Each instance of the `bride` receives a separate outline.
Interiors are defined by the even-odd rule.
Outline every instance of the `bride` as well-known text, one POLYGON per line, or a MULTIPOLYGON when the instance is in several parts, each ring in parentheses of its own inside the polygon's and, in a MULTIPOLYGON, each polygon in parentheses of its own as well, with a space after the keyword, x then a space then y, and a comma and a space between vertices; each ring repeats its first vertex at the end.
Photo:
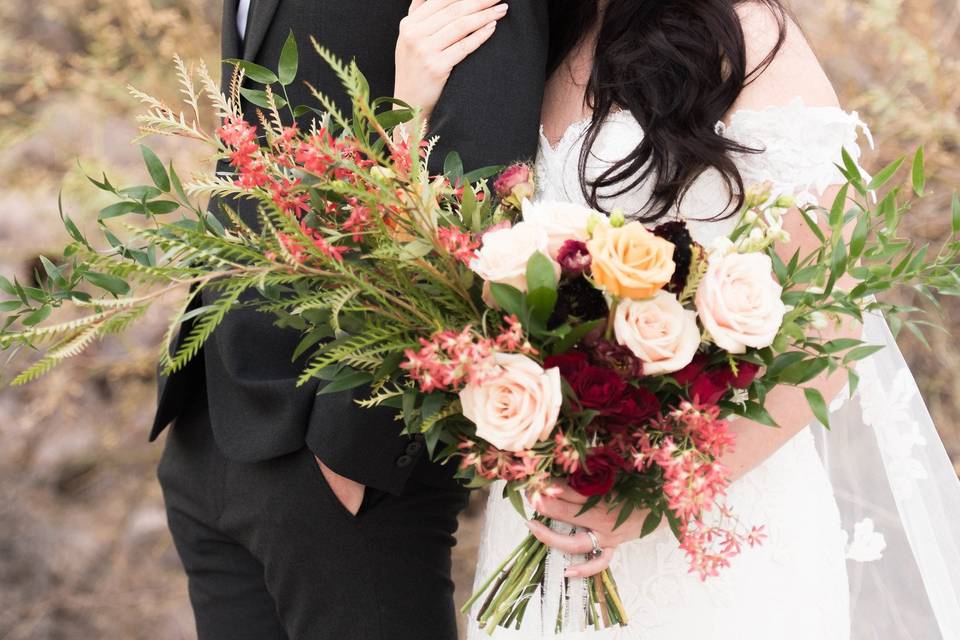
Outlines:
MULTIPOLYGON (((960 638, 960 556, 957 549, 960 489, 914 383, 881 317, 867 319, 864 326, 837 331, 889 346, 859 367, 862 383, 852 400, 840 376, 816 381, 835 411, 832 434, 815 423, 800 392, 776 390, 766 402, 782 428, 773 429, 743 420, 735 421, 738 449, 722 461, 734 474, 727 501, 745 523, 765 525, 764 545, 747 551, 718 577, 703 581, 689 572, 686 558, 666 525, 641 540, 642 512, 614 530, 613 516, 600 506, 578 516, 583 498, 571 490, 532 505, 539 513, 577 527, 568 535, 522 519, 494 485, 488 505, 476 579, 484 580, 529 531, 556 550, 554 557, 567 564, 573 593, 577 580, 611 567, 631 621, 627 628, 564 634, 560 637, 633 640, 732 639, 960 638), (593 543, 586 529, 592 530, 604 552, 599 558, 583 562, 593 543)), ((843 111, 830 84, 802 34, 777 1, 550 0, 552 64, 544 102, 538 170, 538 199, 571 201, 609 212, 616 208, 647 223, 682 216, 701 245, 728 234, 744 188, 764 180, 804 198, 831 202, 842 178, 835 166, 844 147, 857 160, 860 140, 870 135, 856 114, 843 111)), ((534 596, 520 630, 497 629, 494 637, 528 639, 551 635, 534 596)), ((814 238, 799 215, 789 216, 787 257, 814 238)), ((486 635, 472 624, 468 638, 486 635)))
MULTIPOLYGON (((635 513, 619 529, 602 506, 579 514, 584 499, 571 490, 528 507, 569 526, 564 534, 521 519, 495 484, 489 498, 477 572, 478 586, 530 531, 552 548, 550 561, 566 567, 568 619, 574 618, 584 578, 611 567, 630 620, 629 626, 602 631, 564 632, 560 640, 738 640, 955 639, 960 631, 960 486, 910 373, 882 317, 866 317, 863 326, 837 328, 836 335, 853 335, 887 347, 858 366, 860 383, 852 398, 841 375, 814 382, 831 403, 831 432, 816 424, 801 394, 790 388, 771 392, 766 405, 782 428, 774 429, 740 419, 732 425, 739 437, 736 451, 722 460, 735 476, 726 500, 745 524, 762 524, 767 537, 762 546, 743 552, 720 576, 703 581, 688 572, 688 561, 666 526, 640 539, 644 513, 635 513), (583 554, 592 550, 594 535, 603 554, 587 562, 583 554)), ((839 107, 836 95, 801 32, 777 0, 550 0, 552 61, 545 95, 537 170, 539 200, 575 202, 608 212, 618 209, 647 223, 685 217, 695 239, 705 246, 730 232, 745 189, 762 181, 806 201, 832 202, 842 178, 835 166, 843 148, 858 162, 861 138, 873 143, 863 121, 839 107)), ((402 35, 397 51, 397 94, 409 103, 422 105, 428 118, 448 72, 423 76, 433 65, 421 39, 402 35)), ((539 605, 559 601, 558 593, 533 596, 520 629, 496 629, 495 638, 529 640, 552 635, 552 616, 539 605)), ((792 239, 783 253, 809 249, 814 235, 797 214, 785 223, 792 239)), ((427 25, 450 0, 414 0, 409 22, 427 25)), ((465 56, 494 32, 489 24, 457 45, 465 56)), ((467 637, 477 640, 487 633, 471 622, 467 637)), ((428 32, 446 33, 444 25, 433 23, 428 32)))

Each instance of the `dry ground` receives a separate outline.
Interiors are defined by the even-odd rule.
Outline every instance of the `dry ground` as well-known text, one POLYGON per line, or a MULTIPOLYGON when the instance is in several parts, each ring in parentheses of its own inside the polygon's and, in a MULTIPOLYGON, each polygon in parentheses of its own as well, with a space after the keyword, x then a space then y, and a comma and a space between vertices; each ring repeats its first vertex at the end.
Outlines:
MULTIPOLYGON (((31 387, 0 391, 0 634, 3 640, 116 638, 166 640, 195 638, 179 564, 168 537, 153 468, 161 450, 144 442, 153 402, 153 359, 164 321, 162 308, 126 337, 103 345, 31 387)), ((62 185, 69 214, 90 226, 101 201, 84 181, 76 160, 90 173, 107 166, 117 177, 139 177, 137 152, 131 145, 134 104, 123 92, 127 81, 170 97, 176 92, 168 62, 175 51, 192 60, 216 60, 218 3, 188 0, 46 0, 40 3, 1 3, 0 14, 0 215, 0 272, 27 277, 37 254, 51 251, 65 240, 56 217, 56 195, 62 185)), ((796 6, 798 15, 847 104, 872 124, 879 144, 872 162, 877 166, 925 141, 931 166, 938 172, 937 196, 912 216, 911 233, 935 244, 949 229, 944 210, 949 184, 960 185, 958 60, 960 9, 956 3, 927 0, 827 1, 796 6)), ((950 332, 935 336, 928 352, 909 339, 902 342, 954 460, 960 462, 960 427, 955 420, 960 396, 960 352, 950 332)), ((463 520, 456 578, 461 596, 468 590, 480 511, 479 498, 463 520)), ((164 147, 182 167, 202 167, 206 161, 183 147, 164 147)), ((948 304, 943 315, 950 329, 957 328, 958 304, 948 304)))

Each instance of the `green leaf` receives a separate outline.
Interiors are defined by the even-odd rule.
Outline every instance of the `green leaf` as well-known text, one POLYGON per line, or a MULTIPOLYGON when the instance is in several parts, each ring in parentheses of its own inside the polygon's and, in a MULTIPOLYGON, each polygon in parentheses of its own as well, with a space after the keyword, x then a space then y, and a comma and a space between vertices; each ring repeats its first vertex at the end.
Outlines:
POLYGON ((528 518, 523 504, 522 495, 518 489, 505 489, 507 492, 507 496, 511 504, 524 520, 528 518))
POLYGON ((851 237, 849 245, 849 254, 851 260, 857 260, 862 254, 865 247, 870 228, 869 224, 870 220, 868 215, 861 215, 858 220, 851 237))
POLYGON ((804 393, 807 401, 816 419, 827 428, 830 429, 829 416, 829 412, 825 401, 822 394, 818 389, 812 388, 804 388, 804 393))
POLYGON ((537 252, 532 255, 527 264, 526 273, 527 289, 531 291, 541 288, 556 290, 558 281, 554 262, 541 252, 537 252))
POLYGON ((283 46, 280 57, 278 68, 278 80, 282 85, 287 86, 291 84, 295 79, 298 71, 299 59, 299 54, 296 39, 292 30, 291 30, 283 46))
MULTIPOLYGON (((257 90, 243 87, 239 90, 243 97, 256 106, 266 109, 272 108, 266 92, 261 90, 257 90)), ((287 104, 286 100, 280 96, 273 94, 273 100, 277 109, 283 109, 287 104)))
POLYGON ((90 283, 115 295, 124 295, 130 292, 130 287, 127 282, 120 278, 112 275, 92 271, 84 274, 84 278, 90 283))
POLYGON ((829 223, 832 229, 837 229, 842 226, 843 216, 847 201, 849 186, 848 184, 844 184, 837 194, 832 204, 829 215, 829 223))
POLYGON ((45 305, 40 307, 24 318, 22 322, 26 326, 33 326, 42 322, 50 316, 52 309, 49 305, 45 305))
POLYGON ((464 171, 463 163, 459 154, 455 151, 451 151, 446 157, 444 162, 443 173, 453 184, 457 184, 462 179, 464 171))
POLYGON ((921 145, 917 150, 913 160, 912 169, 912 183, 913 189, 917 196, 922 196, 924 192, 926 181, 924 154, 924 149, 921 145))
POLYGON ((883 349, 884 345, 865 345, 850 350, 845 355, 843 363, 847 364, 864 359, 883 349))
POLYGON ((800 213, 807 225, 822 244, 826 243, 826 239, 818 224, 807 210, 801 209, 800 213))
POLYGON ((887 165, 876 174, 867 185, 867 190, 876 190, 884 186, 894 175, 897 172, 904 161, 904 157, 901 157, 887 165))
POLYGON ((951 208, 951 222, 953 235, 960 234, 960 196, 955 192, 952 197, 951 208))
POLYGON ((558 294, 556 290, 540 287, 529 292, 526 297, 527 306, 531 311, 535 319, 544 324, 547 322, 554 310, 558 299, 558 294))
POLYGON ((605 319, 598 319, 592 321, 578 324, 571 329, 568 333, 551 348, 551 351, 554 355, 564 353, 572 348, 589 333, 603 323, 605 319))
POLYGON ((659 526, 663 517, 663 512, 658 508, 653 508, 648 514, 644 520, 641 531, 640 537, 642 538, 654 532, 659 526))
POLYGON ((184 203, 188 203, 189 199, 186 193, 181 180, 174 168, 172 161, 169 166, 169 173, 172 185, 174 190, 178 196, 184 203))
POLYGON ((117 193, 133 200, 140 201, 150 200, 158 197, 162 195, 162 192, 152 186, 142 185, 119 190, 117 193))
POLYGON ((22 306, 22 302, 19 300, 9 300, 0 302, 0 312, 7 312, 14 311, 18 309, 22 306))
POLYGON ((319 391, 317 395, 326 395, 359 387, 372 381, 372 375, 366 372, 344 369, 333 381, 326 385, 319 391))
POLYGON ((755 402, 748 401, 744 404, 740 414, 748 419, 770 427, 779 428, 778 424, 764 407, 755 402))
POLYGON ((826 343, 823 345, 825 353, 835 353, 853 348, 863 344, 861 340, 854 338, 837 338, 826 343))
POLYGON ((271 84, 279 82, 278 76, 268 69, 262 66, 246 60, 236 59, 226 59, 224 62, 238 66, 243 70, 247 78, 262 84, 271 84))
POLYGON ((393 109, 377 114, 376 119, 382 127, 387 130, 394 128, 400 124, 408 122, 413 118, 414 112, 409 109, 393 109))
POLYGON ((151 178, 159 190, 165 193, 169 192, 171 187, 169 176, 162 162, 152 149, 144 145, 140 145, 141 152, 151 178))
POLYGON ((492 165, 473 170, 463 175, 464 182, 472 184, 494 176, 498 174, 502 171, 503 167, 499 165, 492 165))
POLYGON ((523 293, 517 289, 511 286, 499 283, 491 283, 490 288, 491 295, 504 312, 515 315, 519 318, 523 316, 525 309, 523 293))
POLYGON ((621 507, 615 522, 613 530, 617 529, 624 524, 635 509, 635 504, 627 500, 621 507))
POLYGON ((151 214, 158 215, 163 215, 172 213, 180 209, 180 204, 173 201, 155 201, 147 203, 147 208, 151 214))
POLYGON ((136 202, 124 201, 107 206, 100 211, 98 217, 99 220, 105 220, 111 218, 123 216, 138 211, 142 211, 142 207, 140 203, 136 202))

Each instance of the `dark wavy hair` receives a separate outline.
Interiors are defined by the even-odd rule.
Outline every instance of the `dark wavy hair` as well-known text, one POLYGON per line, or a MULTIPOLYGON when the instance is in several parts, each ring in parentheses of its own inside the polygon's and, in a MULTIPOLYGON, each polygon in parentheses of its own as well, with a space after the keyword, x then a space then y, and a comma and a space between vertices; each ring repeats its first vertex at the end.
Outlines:
POLYGON ((713 167, 724 177, 731 198, 726 207, 742 205, 744 184, 730 153, 756 153, 762 150, 743 147, 725 138, 716 128, 743 89, 768 67, 785 40, 787 12, 777 0, 751 0, 770 9, 780 29, 775 46, 756 68, 747 70, 745 37, 735 8, 745 0, 608 0, 601 16, 596 0, 551 0, 550 74, 554 73, 600 19, 598 39, 586 94, 587 103, 593 113, 579 162, 580 181, 584 195, 593 208, 601 209, 600 198, 622 196, 650 179, 653 185, 651 198, 642 211, 630 212, 634 218, 647 222, 666 217, 683 198, 693 180, 705 170, 713 167), (590 181, 586 175, 587 162, 604 119, 619 109, 630 111, 644 130, 644 139, 633 151, 590 181))

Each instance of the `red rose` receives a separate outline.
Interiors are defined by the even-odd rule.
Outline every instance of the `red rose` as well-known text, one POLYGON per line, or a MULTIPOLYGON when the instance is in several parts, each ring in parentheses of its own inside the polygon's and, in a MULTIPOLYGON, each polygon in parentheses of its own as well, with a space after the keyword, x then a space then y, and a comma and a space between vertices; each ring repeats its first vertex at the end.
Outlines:
POLYGON ((590 452, 583 464, 577 471, 569 477, 568 484, 576 491, 586 497, 604 495, 610 492, 616 482, 618 472, 626 467, 625 460, 609 448, 601 447, 590 452))
POLYGON ((604 416, 611 422, 617 425, 636 427, 642 427, 646 421, 660 413, 661 407, 656 395, 647 389, 641 388, 632 389, 614 406, 610 407, 604 411, 604 416))
POLYGON ((731 386, 740 389, 744 389, 750 386, 757 376, 761 366, 750 362, 740 361, 737 363, 738 373, 730 382, 731 386))
POLYGON ((544 363, 544 368, 549 369, 555 367, 559 369, 562 376, 572 387, 579 378, 581 374, 589 365, 589 359, 586 353, 575 351, 570 351, 565 353, 547 357, 544 363))
POLYGON ((730 387, 728 379, 729 370, 717 369, 704 372, 695 379, 690 386, 690 395, 693 400, 702 404, 715 404, 726 394, 730 387))
POLYGON ((698 353, 694 358, 691 363, 682 369, 673 373, 672 376, 679 385, 683 386, 689 384, 702 374, 707 364, 708 360, 706 354, 698 353))
POLYGON ((617 373, 610 369, 593 366, 587 366, 579 372, 571 384, 581 405, 586 408, 598 410, 602 415, 606 415, 608 410, 616 406, 621 402, 628 387, 626 383, 617 373))

